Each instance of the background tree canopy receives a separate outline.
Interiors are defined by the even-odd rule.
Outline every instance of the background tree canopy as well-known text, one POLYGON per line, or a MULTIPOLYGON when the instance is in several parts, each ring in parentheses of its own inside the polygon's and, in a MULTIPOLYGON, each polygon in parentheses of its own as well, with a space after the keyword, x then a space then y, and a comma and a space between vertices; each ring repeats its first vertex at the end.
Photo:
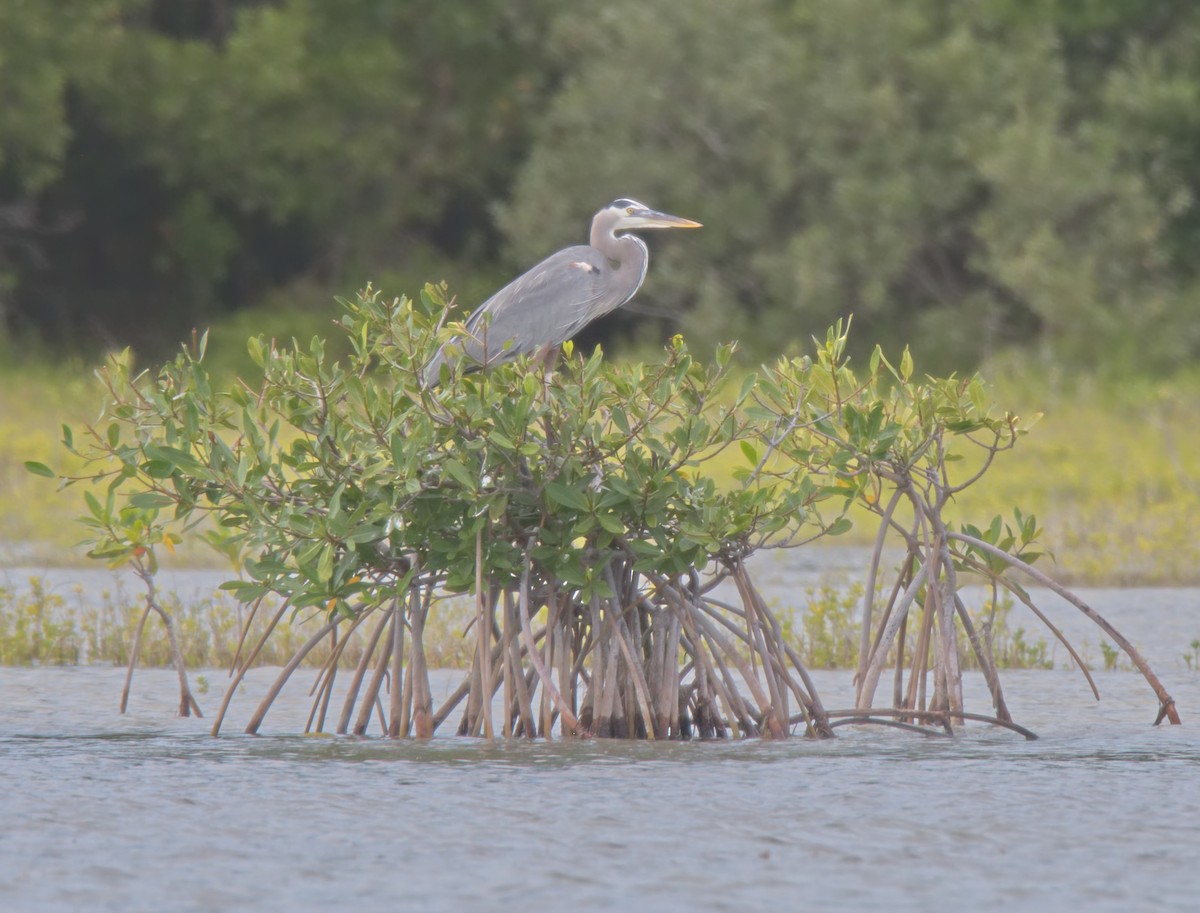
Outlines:
POLYGON ((1166 370, 1200 353, 1198 250, 1200 243, 1200 7, 1186 0, 694 0, 615 0, 587 13, 551 0, 380 3, 367 0, 11 0, 0 7, 0 313, 8 333, 76 345, 86 340, 169 349, 187 330, 253 307, 256 328, 330 317, 328 289, 371 279, 408 288, 445 277, 466 305, 549 251, 584 238, 590 213, 613 197, 630 194, 707 224, 691 243, 659 245, 639 313, 616 315, 599 331, 619 338, 649 313, 663 335, 683 327, 700 344, 733 337, 765 356, 852 312, 863 343, 908 341, 937 369, 963 368, 1015 343, 1062 362, 1166 370))

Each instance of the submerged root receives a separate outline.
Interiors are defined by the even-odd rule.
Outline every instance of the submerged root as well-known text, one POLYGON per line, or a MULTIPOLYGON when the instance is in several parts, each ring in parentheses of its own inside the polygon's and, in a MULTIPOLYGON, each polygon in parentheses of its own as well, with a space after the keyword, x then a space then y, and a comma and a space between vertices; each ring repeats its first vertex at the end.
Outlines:
POLYGON ((1007 719, 972 712, 940 710, 916 710, 905 708, 885 708, 857 709, 828 710, 831 727, 861 724, 891 725, 924 734, 954 736, 953 722, 969 720, 988 724, 1013 731, 1028 740, 1037 740, 1038 736, 1034 732, 1007 719), (916 720, 940 723, 942 730, 933 730, 913 724, 908 720, 916 720))

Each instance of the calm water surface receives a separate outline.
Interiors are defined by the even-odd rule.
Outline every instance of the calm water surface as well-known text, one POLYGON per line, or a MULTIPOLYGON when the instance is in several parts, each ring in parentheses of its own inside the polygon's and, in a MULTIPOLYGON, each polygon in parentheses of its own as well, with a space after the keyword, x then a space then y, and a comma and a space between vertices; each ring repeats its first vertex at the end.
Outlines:
MULTIPOLYGON (((1104 699, 1097 704, 1076 671, 1009 672, 1003 680, 1014 717, 1043 736, 1036 742, 978 725, 952 739, 928 738, 881 728, 841 728, 837 740, 665 745, 585 743, 496 744, 442 737, 423 745, 368 739, 303 737, 311 671, 286 690, 257 738, 239 734, 275 672, 256 669, 235 699, 221 739, 208 736, 209 720, 177 720, 174 673, 139 670, 128 716, 116 714, 123 672, 112 668, 0 669, 0 911, 55 911, 564 910, 962 910, 1194 911, 1200 908, 1200 679, 1180 658, 1200 630, 1200 595, 1193 591, 1096 592, 1089 597, 1143 648, 1181 707, 1185 726, 1152 728, 1154 697, 1140 677, 1127 671, 1096 674, 1104 699)), ((827 707, 851 704, 849 673, 833 672, 815 676, 827 707)), ((207 714, 216 713, 225 673, 207 670, 208 693, 198 696, 207 714)), ((967 680, 968 708, 986 712, 990 705, 980 679, 967 680)), ((440 672, 434 678, 435 701, 458 681, 440 672)))
MULTIPOLYGON (((488 744, 446 737, 424 745, 286 735, 304 728, 306 688, 294 688, 268 718, 267 736, 208 737, 206 721, 174 719, 173 675, 159 670, 138 673, 130 715, 115 714, 122 672, 107 668, 0 669, 0 764, 6 784, 0 800, 0 909, 8 911, 274 910, 608 910, 1030 910, 1195 911, 1200 888, 1200 731, 1195 726, 1150 728, 1154 700, 1130 672, 1099 675, 1104 701, 1093 703, 1076 675, 1060 671, 1010 674, 1008 691, 1016 719, 1042 732, 1036 743, 980 726, 952 740, 863 727, 826 742, 641 745, 599 743, 488 744)), ((228 732, 237 733, 270 682, 271 670, 259 670, 236 701, 228 732)), ((1189 722, 1200 718, 1200 681, 1177 673, 1169 683, 1189 722)), ((831 704, 844 694, 845 675, 826 673, 817 682, 831 704)), ((211 672, 204 707, 214 710, 221 673, 211 672)), ((984 708, 980 681, 970 679, 971 701, 984 708)), ((451 688, 450 677, 437 676, 435 691, 451 688)))

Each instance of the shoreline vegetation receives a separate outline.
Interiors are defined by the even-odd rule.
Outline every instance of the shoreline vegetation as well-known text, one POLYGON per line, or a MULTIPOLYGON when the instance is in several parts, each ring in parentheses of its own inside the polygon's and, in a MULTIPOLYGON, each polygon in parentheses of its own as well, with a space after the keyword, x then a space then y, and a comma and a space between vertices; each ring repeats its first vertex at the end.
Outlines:
MULTIPOLYGON (((36 667, 90 665, 126 666, 144 605, 143 596, 121 582, 93 593, 80 585, 56 585, 35 574, 19 585, 0 586, 0 666, 36 667)), ((861 583, 838 581, 805 586, 802 597, 794 606, 771 604, 781 621, 784 635, 810 670, 853 670, 860 633, 861 583)), ((258 641, 277 605, 267 604, 264 616, 250 619, 248 607, 223 592, 185 597, 167 588, 158 596, 163 609, 171 615, 184 662, 189 669, 228 669, 235 665, 242 628, 249 621, 246 639, 258 641)), ((1075 660, 1041 632, 1020 623, 1011 598, 994 605, 988 600, 967 609, 975 628, 983 633, 998 670, 1077 671, 1075 660)), ((468 598, 447 598, 430 617, 424 633, 426 654, 430 669, 466 670, 475 652, 468 632, 476 609, 468 598)), ((281 621, 254 661, 253 667, 283 667, 309 637, 315 615, 311 613, 281 621)), ((139 666, 168 669, 174 661, 169 640, 162 625, 147 625, 139 645, 139 666)), ((1115 647, 1101 636, 1094 651, 1086 641, 1079 653, 1090 669, 1135 671, 1115 647)), ((338 669, 354 669, 363 657, 365 636, 357 629, 339 651, 338 669)), ((304 656, 303 667, 323 668, 331 659, 332 645, 326 642, 304 656)), ((1200 669, 1200 641, 1197 637, 1179 657, 1188 670, 1200 669)), ((916 616, 909 621, 905 664, 912 662, 911 646, 918 634, 916 616)), ((964 671, 979 671, 979 663, 965 650, 964 671)), ((533 618, 534 625, 545 625, 544 612, 533 618)), ((891 652, 887 664, 895 665, 895 651, 891 652)))

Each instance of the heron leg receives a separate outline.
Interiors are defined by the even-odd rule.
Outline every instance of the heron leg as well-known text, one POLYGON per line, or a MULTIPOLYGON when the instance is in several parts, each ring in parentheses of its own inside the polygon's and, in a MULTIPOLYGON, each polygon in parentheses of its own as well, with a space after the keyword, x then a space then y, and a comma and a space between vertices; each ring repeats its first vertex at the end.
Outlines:
MULTIPOLYGON (((562 344, 550 344, 541 348, 534 357, 534 364, 539 366, 542 379, 542 397, 549 399, 549 389, 562 348, 562 344)), ((555 443, 557 436, 548 415, 543 417, 543 423, 547 444, 555 443)))
POLYGON ((562 343, 554 343, 542 347, 534 356, 534 364, 538 365, 542 372, 544 381, 548 382, 556 367, 562 348, 562 343))

